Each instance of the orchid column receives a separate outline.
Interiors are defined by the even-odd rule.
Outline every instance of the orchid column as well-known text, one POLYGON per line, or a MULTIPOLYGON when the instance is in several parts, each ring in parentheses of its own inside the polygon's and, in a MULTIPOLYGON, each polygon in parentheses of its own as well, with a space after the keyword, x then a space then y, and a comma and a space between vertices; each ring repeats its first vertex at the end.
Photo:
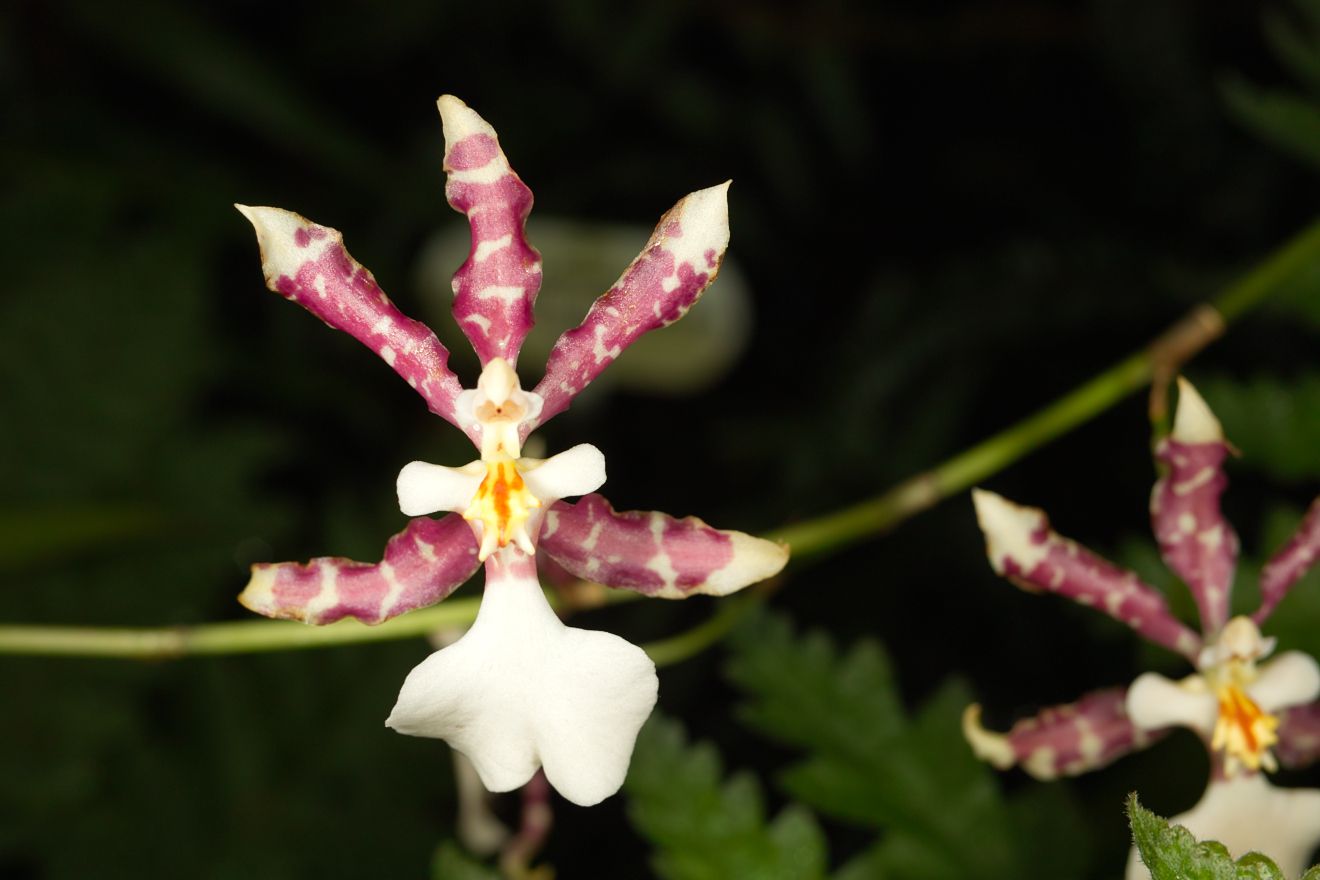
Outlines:
MULTIPOLYGON (((1003 770, 1016 764, 1035 778, 1047 780, 1097 769, 1160 738, 1173 726, 1188 726, 1202 738, 1211 754, 1212 778, 1200 803, 1174 820, 1201 838, 1221 841, 1237 858, 1254 849, 1272 857, 1289 877, 1299 877, 1320 838, 1320 790, 1274 788, 1263 775, 1279 766, 1300 767, 1320 757, 1320 668, 1311 656, 1293 651, 1268 660, 1276 640, 1262 636, 1259 627, 1320 554, 1320 499, 1314 505, 1295 534, 1261 571, 1261 607, 1251 616, 1230 617, 1231 588, 1238 557, 1238 538, 1220 511, 1220 496, 1228 483, 1221 467, 1230 449, 1217 419, 1190 384, 1182 380, 1173 431, 1155 450, 1162 472, 1151 497, 1152 524, 1163 558, 1191 589, 1202 622, 1200 635, 1173 616, 1159 591, 1052 530, 1045 513, 979 490, 972 495, 993 569, 1027 590, 1058 593, 1109 615, 1149 640, 1183 655, 1198 671, 1178 681, 1147 672, 1129 686, 1097 690, 1073 704, 1049 708, 1000 735, 981 727, 979 706, 968 706, 963 729, 976 755, 1003 770)), ((1129 859, 1128 880, 1149 878, 1134 849, 1129 859)))
POLYGON ((565 627, 552 611, 537 580, 536 555, 546 554, 576 576, 662 598, 727 594, 779 572, 787 560, 787 549, 771 542, 656 512, 617 513, 596 491, 606 479, 603 455, 587 443, 540 461, 521 455, 528 433, 568 407, 575 396, 641 335, 680 319, 715 279, 728 242, 727 183, 689 194, 665 214, 640 255, 593 305, 581 325, 561 335, 534 390, 524 390, 517 372, 518 352, 533 323, 533 307, 541 280, 540 256, 525 240, 523 225, 532 205, 532 193, 510 167, 493 129, 461 101, 448 95, 438 101, 446 142, 447 199, 470 220, 471 255, 454 276, 454 316, 483 364, 475 388, 465 390, 447 364, 449 353, 430 329, 400 312, 344 247, 340 233, 282 209, 238 206, 256 228, 267 286, 370 347, 421 395, 432 412, 458 427, 473 441, 481 457, 460 468, 412 461, 398 475, 400 510, 415 519, 387 544, 383 561, 372 565, 339 558, 257 565, 239 601, 260 614, 323 625, 349 616, 373 624, 444 599, 485 563, 486 592, 476 622, 458 642, 433 654, 408 675, 387 725, 402 733, 442 738, 471 759, 487 789, 504 792, 525 784, 540 766, 559 793, 581 806, 595 804, 619 790, 637 733, 656 701, 655 666, 639 648, 612 634, 565 627), (560 500, 584 495, 576 505, 560 500))

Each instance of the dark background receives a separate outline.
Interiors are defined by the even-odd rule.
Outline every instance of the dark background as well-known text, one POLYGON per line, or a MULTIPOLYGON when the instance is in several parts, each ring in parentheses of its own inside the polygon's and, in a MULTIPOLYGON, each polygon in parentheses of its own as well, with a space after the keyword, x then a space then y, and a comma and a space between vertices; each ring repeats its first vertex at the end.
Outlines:
MULTIPOLYGON (((615 506, 660 509, 754 532, 791 523, 874 494, 1026 415, 1153 337, 1195 302, 1208 298, 1312 218, 1317 190, 1310 165, 1250 130, 1224 97, 1228 81, 1297 89, 1261 32, 1264 12, 1300 22, 1292 6, 1174 0, 1097 2, 551 3, 113 3, 10 0, 0 16, 0 82, 4 83, 0 317, 0 615, 6 622, 158 625, 244 618, 234 599, 251 561, 339 554, 370 560, 404 521, 392 496, 396 470, 411 458, 460 463, 465 442, 365 350, 265 291, 252 232, 231 203, 281 205, 336 228, 404 310, 441 325, 450 319, 416 284, 418 256, 431 234, 465 226, 444 202, 437 95, 451 91, 488 118, 544 215, 647 227, 683 193, 731 177, 732 250, 754 303, 749 346, 732 370, 687 396, 615 386, 542 431, 552 452, 588 439, 606 452, 615 506)), ((443 745, 391 735, 381 725, 404 675, 429 649, 422 640, 274 655, 158 663, 0 658, 0 877, 418 877, 454 820, 449 760, 443 745)), ((1060 602, 1021 595, 989 571, 968 500, 957 496, 890 535, 797 570, 774 602, 804 626, 884 640, 912 702, 954 672, 969 679, 993 727, 1091 688, 1126 681, 1155 657, 1118 626, 1060 602)), ((1303 284, 1289 302, 1248 318, 1190 368, 1245 453, 1226 505, 1252 555, 1278 535, 1265 525, 1315 494, 1320 457, 1308 440, 1267 460, 1271 442, 1249 404, 1271 390, 1289 407, 1315 367, 1314 290, 1303 284)), ((1148 559, 1149 428, 1139 395, 987 483, 998 492, 1050 510, 1061 531, 1133 564, 1148 559)), ((1093 825, 1097 877, 1117 874, 1126 849, 1119 799, 1140 784, 1148 806, 1168 814, 1188 808, 1203 784, 1205 760, 1190 734, 1070 785, 1093 825)), ((771 776, 786 756, 739 724, 716 652, 663 671, 661 707, 722 747, 729 765, 771 776)), ((564 876, 643 876, 646 852, 619 798, 588 812, 560 802, 548 857, 564 876)), ((681 632, 712 610, 702 601, 611 609, 583 620, 640 641, 681 632)), ((832 828, 838 855, 860 843, 832 828)))

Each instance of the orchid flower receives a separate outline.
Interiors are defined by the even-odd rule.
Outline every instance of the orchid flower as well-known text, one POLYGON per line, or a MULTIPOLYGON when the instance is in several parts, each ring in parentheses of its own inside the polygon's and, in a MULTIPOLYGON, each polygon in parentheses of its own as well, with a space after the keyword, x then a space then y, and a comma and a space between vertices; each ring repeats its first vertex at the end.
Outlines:
POLYGON ((537 580, 536 555, 545 554, 575 576, 656 597, 682 598, 699 593, 723 595, 775 574, 786 562, 788 549, 768 541, 655 512, 617 512, 595 491, 606 480, 603 454, 587 443, 540 461, 521 454, 529 432, 559 413, 636 338, 681 318, 716 277, 728 242, 726 183, 691 193, 665 214, 640 255, 592 306, 581 325, 560 335, 538 385, 524 391, 517 370, 518 352, 533 323, 533 306, 541 280, 541 260, 523 233, 533 194, 510 167, 493 128, 458 99, 446 95, 438 100, 446 144, 447 200, 470 220, 471 254, 454 276, 454 316, 483 365, 474 389, 464 389, 447 364, 448 352, 429 328, 405 316, 349 254, 339 232, 278 208, 237 206, 256 228, 267 286, 368 346, 420 394, 431 411, 466 433, 480 458, 460 468, 415 461, 403 467, 397 485, 400 509, 413 520, 387 544, 382 562, 370 564, 338 558, 256 565, 239 601, 260 614, 323 625, 350 616, 371 625, 444 599, 485 563, 485 593, 476 621, 462 639, 432 654, 409 674, 386 724, 404 734, 441 738, 470 759, 487 789, 503 792, 524 785, 540 766, 555 789, 576 804, 594 805, 621 787, 638 730, 656 702, 655 666, 642 650, 613 634, 566 627, 552 611, 537 580))
MULTIPOLYGON (((1202 838, 1218 840, 1238 857, 1254 849, 1272 857, 1289 877, 1299 877, 1320 838, 1320 790, 1275 788, 1263 775, 1281 766, 1300 767, 1320 756, 1320 667, 1311 656, 1292 650, 1270 660, 1276 640, 1262 636, 1259 627, 1320 554, 1320 498, 1313 505, 1294 535, 1262 569, 1260 606, 1252 616, 1228 617, 1239 546, 1236 534, 1220 512, 1220 496, 1228 483, 1221 466, 1230 448, 1213 413, 1189 382, 1179 379, 1179 401, 1171 434, 1160 442, 1155 453, 1163 472, 1150 498, 1153 529, 1165 562, 1190 588, 1202 622, 1199 634, 1174 617, 1159 591, 1052 530, 1043 510, 1016 505, 987 490, 972 494, 992 568, 1026 590, 1057 593, 1108 614, 1151 641, 1185 656, 1197 671, 1177 681, 1146 672, 1129 686, 1098 690, 1072 704, 1048 708, 1001 735, 981 727, 979 705, 967 707, 963 730, 976 755, 1003 770, 1016 764, 1035 778, 1047 780, 1097 769, 1162 737, 1173 726, 1189 727, 1201 737, 1211 754, 1212 778, 1200 803, 1174 820, 1202 838)), ((1127 880, 1147 880, 1148 875, 1134 849, 1129 859, 1127 880)))

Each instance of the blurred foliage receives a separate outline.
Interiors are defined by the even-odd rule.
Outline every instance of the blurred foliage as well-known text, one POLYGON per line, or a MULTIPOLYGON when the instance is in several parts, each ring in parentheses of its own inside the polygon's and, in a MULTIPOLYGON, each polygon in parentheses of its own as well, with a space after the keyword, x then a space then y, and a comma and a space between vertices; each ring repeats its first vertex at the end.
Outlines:
MULTIPOLYGON (((732 177, 733 256, 745 272, 753 327, 744 358, 701 395, 672 400, 618 387, 542 432, 552 449, 591 439, 610 459, 610 499, 755 531, 858 500, 1012 422, 1144 341, 1315 215, 1320 94, 1315 4, 1269 4, 1263 44, 1255 4, 1013 2, 768 4, 675 2, 634 7, 584 0, 525 7, 428 2, 215 5, 18 0, 0 18, 0 82, 7 93, 0 246, 7 278, 0 302, 0 593, 5 621, 161 626, 244 615, 233 601, 250 562, 334 553, 372 559, 403 522, 393 499, 393 475, 412 457, 457 463, 469 450, 371 355, 263 290, 252 234, 230 203, 280 204, 344 230, 351 249, 409 313, 443 312, 412 287, 427 240, 464 225, 444 204, 435 95, 451 90, 488 117, 545 214, 599 227, 649 224, 686 191, 732 177)), ((671 723, 655 722, 641 739, 628 795, 586 812, 560 803, 545 860, 563 876, 642 876, 649 848, 665 877, 751 864, 771 876, 823 876, 827 840, 840 877, 1113 877, 1126 857, 1121 795, 1138 787, 1173 808, 1200 790, 1203 755, 1190 737, 1085 778, 1045 786, 975 764, 957 733, 957 714, 972 695, 1014 716, 1132 676, 1149 659, 1110 621, 1009 589, 987 568, 969 505, 959 498, 905 525, 903 534, 796 572, 777 600, 805 637, 778 618, 762 618, 733 642, 729 686, 703 660, 664 670, 661 699, 703 745, 689 746, 671 723), (746 725, 729 718, 740 691, 746 725)), ((353 877, 490 876, 449 844, 455 809, 443 747, 387 734, 380 726, 404 673, 428 651, 418 643, 155 665, 0 659, 0 876, 16 880, 100 877, 353 877)), ((1189 369, 1243 451, 1227 503, 1248 548, 1277 547, 1315 493, 1320 276, 1297 278, 1280 307, 1237 328, 1189 369)), ((1135 400, 995 479, 997 490, 1050 510, 1062 529, 1104 552, 1137 533, 1151 477, 1143 405, 1135 400)), ((641 641, 700 621, 708 606, 638 602, 586 620, 641 641)), ((1269 625, 1284 646, 1320 651, 1320 574, 1296 587, 1269 625)))

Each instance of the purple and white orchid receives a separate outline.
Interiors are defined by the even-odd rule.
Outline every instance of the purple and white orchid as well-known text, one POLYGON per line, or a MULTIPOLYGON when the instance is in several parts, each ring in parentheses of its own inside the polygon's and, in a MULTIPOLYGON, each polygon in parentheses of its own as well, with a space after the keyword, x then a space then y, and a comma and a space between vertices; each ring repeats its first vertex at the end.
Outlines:
MULTIPOLYGON (((1159 591, 1052 530, 1043 510, 1016 505, 988 491, 976 490, 972 496, 993 569, 1026 590, 1057 593, 1108 614, 1155 643, 1184 655, 1197 671, 1178 681, 1145 672, 1129 686, 1096 691, 1071 704, 1048 708, 1001 734, 981 727, 979 705, 967 707, 963 730, 976 755, 1003 770, 1016 764, 1035 778, 1047 780, 1097 769, 1162 737, 1173 726, 1189 727, 1203 739, 1212 757, 1212 780, 1198 805, 1172 820, 1202 838, 1219 840, 1237 857, 1255 849, 1272 857, 1288 877, 1300 876, 1320 838, 1320 790, 1275 788, 1262 775, 1283 766, 1304 766, 1320 756, 1320 667, 1311 656, 1293 650, 1267 661, 1276 640, 1262 636, 1259 627, 1320 554, 1320 499, 1314 504, 1295 534, 1261 571, 1262 603, 1252 616, 1229 617, 1231 590, 1239 549, 1236 535, 1221 513, 1220 497, 1227 483, 1221 466, 1230 449, 1217 419, 1190 383, 1182 379, 1172 434, 1159 443, 1155 455, 1163 470, 1151 497, 1152 526, 1164 560, 1191 589, 1203 627, 1200 635, 1173 616, 1159 591)), ((1128 861, 1127 880, 1149 878, 1134 849, 1128 861)))
POLYGON ((479 459, 459 469, 415 461, 402 468, 397 487, 401 511, 415 519, 388 543, 381 563, 369 564, 338 558, 256 565, 239 601, 260 614, 324 625, 349 616, 371 625, 442 600, 485 563, 485 594, 475 623, 459 641, 431 655, 409 674, 386 725, 406 734, 442 738, 468 757, 489 790, 507 791, 525 784, 540 766, 559 793, 580 806, 598 803, 621 787, 637 733, 656 701, 656 668, 643 651, 615 635, 564 626, 548 604, 538 581, 535 556, 543 553, 577 576, 652 596, 725 595, 780 571, 788 550, 775 543, 658 513, 618 513, 594 491, 606 480, 603 455, 586 443, 541 461, 521 455, 528 433, 560 412, 629 345, 646 332, 679 320, 715 278, 728 243, 726 183, 689 194, 664 215, 644 249, 577 327, 561 335, 534 390, 523 390, 516 369, 519 350, 533 323, 533 306, 541 280, 541 257, 525 240, 524 225, 533 194, 510 167, 492 127, 455 97, 438 99, 446 143, 447 200, 471 223, 471 255, 454 276, 453 314, 483 364, 475 388, 465 390, 447 364, 448 352, 429 328, 403 314, 346 250, 339 232, 278 208, 237 206, 256 228, 267 286, 370 347, 423 397, 431 411, 463 430, 480 451, 479 459), (561 499, 584 495, 576 505, 561 499))

